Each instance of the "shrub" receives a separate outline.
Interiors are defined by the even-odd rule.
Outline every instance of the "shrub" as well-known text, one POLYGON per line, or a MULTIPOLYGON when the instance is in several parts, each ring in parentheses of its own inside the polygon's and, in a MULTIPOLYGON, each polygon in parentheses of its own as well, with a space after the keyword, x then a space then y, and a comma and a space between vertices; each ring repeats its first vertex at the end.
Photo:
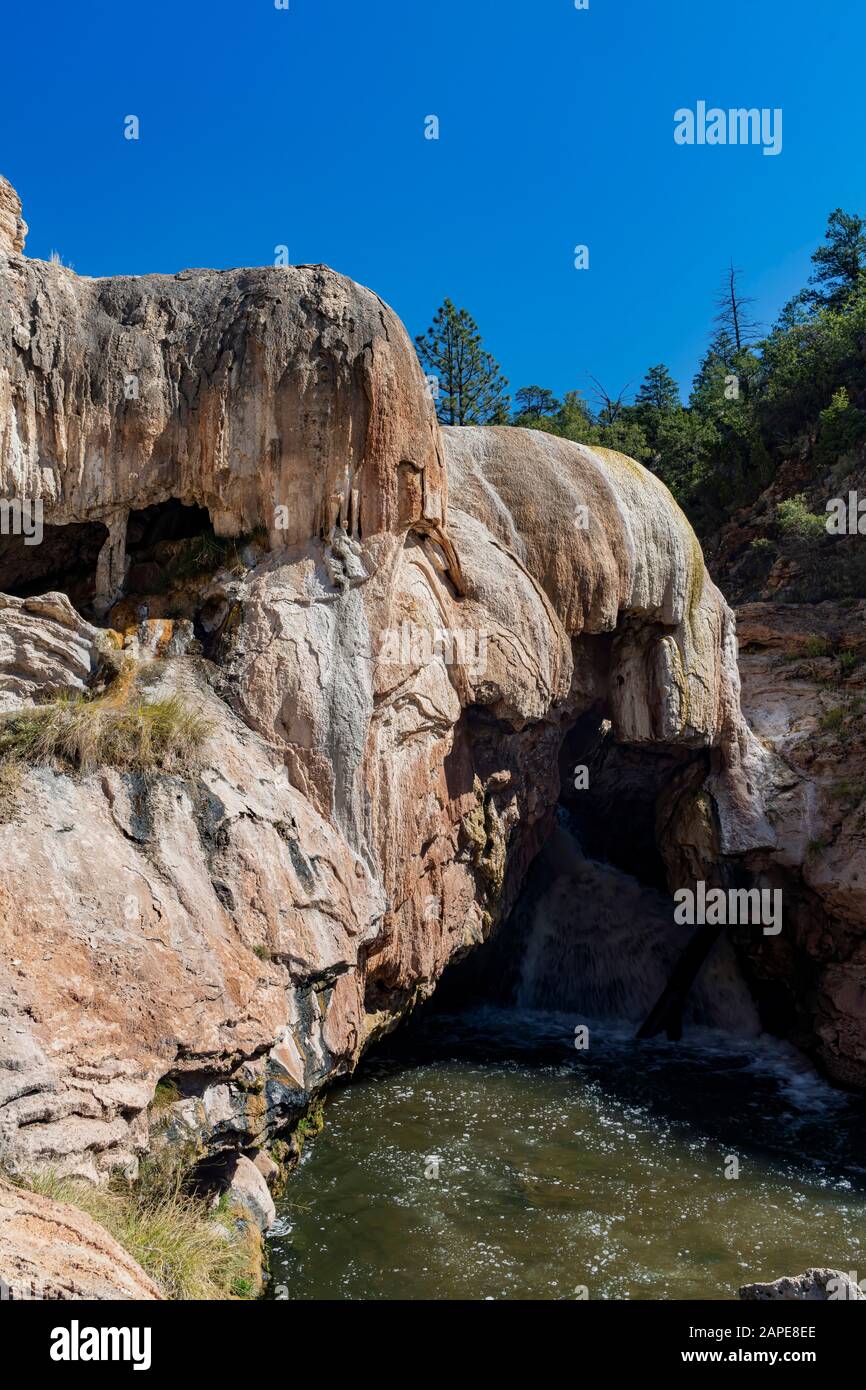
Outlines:
POLYGON ((184 771, 190 767, 211 730, 212 722, 189 707, 177 695, 156 701, 138 700, 119 706, 108 699, 61 698, 33 709, 12 714, 0 723, 0 757, 30 764, 59 762, 85 772, 104 765, 139 771, 184 771))
POLYGON ((14 816, 22 775, 22 770, 20 764, 14 761, 0 762, 0 824, 6 823, 14 816))
POLYGON ((856 653, 850 649, 845 649, 840 653, 839 660, 840 675, 843 680, 851 674, 857 665, 860 659, 856 653))
POLYGON ((830 655, 832 650, 831 643, 826 639, 816 636, 811 636, 806 641, 803 648, 803 653, 806 657, 813 658, 822 658, 830 655))
POLYGON ((822 730, 833 733, 840 733, 845 729, 847 721, 847 712, 843 706, 836 706, 827 710, 820 718, 819 725, 822 730))
POLYGON ((833 462, 853 450, 866 433, 866 414, 852 403, 846 388, 842 387, 834 393, 830 405, 819 414, 819 431, 815 459, 819 463, 833 462))
POLYGON ((780 528, 785 535, 813 545, 826 537, 826 518, 809 511, 805 495, 801 493, 779 503, 777 509, 777 518, 780 528))

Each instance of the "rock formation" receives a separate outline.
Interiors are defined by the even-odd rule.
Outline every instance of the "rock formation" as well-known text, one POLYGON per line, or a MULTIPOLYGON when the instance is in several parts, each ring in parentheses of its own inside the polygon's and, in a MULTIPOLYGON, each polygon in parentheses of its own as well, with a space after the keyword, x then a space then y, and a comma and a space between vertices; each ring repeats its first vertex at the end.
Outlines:
POLYGON ((567 733, 587 710, 609 719, 620 744, 667 750, 698 771, 721 855, 774 854, 779 836, 762 800, 779 767, 742 720, 733 616, 709 577, 690 526, 658 479, 629 459, 523 430, 440 429, 410 342, 395 315, 372 293, 320 266, 90 280, 22 256, 17 233, 0 246, 0 500, 42 502, 45 536, 32 559, 18 534, 0 537, 0 696, 6 710, 100 683, 110 699, 180 697, 208 716, 211 734, 195 772, 148 775, 107 766, 76 772, 61 763, 26 766, 0 817, 0 1144, 5 1162, 100 1177, 118 1166, 131 1173, 158 1131, 203 1153, 255 1152, 303 1111, 313 1094, 432 990, 447 964, 486 937, 513 904, 527 868, 550 831, 561 786, 558 759, 567 733), (217 538, 236 538, 232 560, 191 577, 158 527, 178 507, 205 509, 217 538), (92 572, 77 609, 66 594, 73 533, 92 572), (178 1089, 156 1125, 152 1102, 162 1078, 178 1089))
POLYGON ((744 713, 764 746, 773 753, 777 776, 768 796, 776 834, 776 850, 747 857, 758 873, 764 867, 784 875, 789 908, 788 929, 780 939, 749 943, 756 980, 772 988, 790 1015, 791 1037, 817 1056, 830 1076, 844 1085, 866 1087, 866 782, 866 722, 863 715, 866 602, 843 608, 828 602, 814 605, 759 603, 745 604, 738 613, 744 713))
POLYGON ((21 202, 17 192, 5 178, 0 175, 0 254, 15 254, 22 253, 27 232, 27 224, 23 221, 21 202))
POLYGON ((866 1298, 859 1285, 846 1274, 831 1269, 810 1269, 800 1276, 782 1277, 772 1282, 748 1284, 740 1288, 738 1297, 745 1301, 804 1301, 859 1300, 866 1298))
POLYGON ((67 1204, 22 1189, 0 1180, 0 1293, 5 1300, 158 1300, 162 1296, 148 1275, 96 1221, 83 1212, 67 1204))

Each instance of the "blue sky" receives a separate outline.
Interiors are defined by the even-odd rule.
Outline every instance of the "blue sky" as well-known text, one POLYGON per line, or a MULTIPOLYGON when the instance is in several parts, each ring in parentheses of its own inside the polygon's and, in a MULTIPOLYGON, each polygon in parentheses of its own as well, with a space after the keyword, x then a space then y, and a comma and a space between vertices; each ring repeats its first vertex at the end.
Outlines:
POLYGON ((292 262, 323 262, 377 290, 417 334, 446 295, 471 311, 514 388, 529 383, 590 391, 589 371, 615 391, 662 359, 687 386, 707 338, 718 279, 732 256, 765 323, 803 282, 832 207, 864 212, 866 4, 857 0, 592 0, 584 12, 566 0, 294 0, 282 11, 268 0, 78 4, 47 1, 8 9, 4 21, 4 88, 0 122, 0 169, 20 191, 30 228, 27 251, 46 258, 53 248, 82 275, 272 264, 276 245, 287 244, 292 262), (753 147, 679 147, 673 142, 674 111, 702 100, 715 107, 782 108, 785 145, 776 159, 753 147), (131 113, 140 117, 140 140, 123 139, 123 121, 131 113), (576 244, 590 246, 590 270, 573 269, 576 244), (436 114, 440 140, 424 140, 424 118, 436 114))

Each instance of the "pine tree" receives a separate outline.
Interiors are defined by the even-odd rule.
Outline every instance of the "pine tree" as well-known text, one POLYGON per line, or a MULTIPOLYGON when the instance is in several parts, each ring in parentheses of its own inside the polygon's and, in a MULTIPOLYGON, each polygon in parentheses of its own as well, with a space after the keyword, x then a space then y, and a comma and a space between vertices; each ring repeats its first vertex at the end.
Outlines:
POLYGON ((644 411, 651 410, 663 412, 678 408, 680 404, 679 388, 665 364, 661 363, 649 369, 638 391, 635 403, 637 408, 644 411))
POLYGON ((477 325, 465 309, 457 309, 449 298, 437 311, 429 330, 415 339, 420 360, 426 372, 438 380, 437 413, 442 424, 466 425, 504 422, 508 417, 508 384, 495 360, 484 348, 477 325))
POLYGON ((866 222, 857 215, 845 213, 840 207, 830 214, 825 235, 826 245, 819 247, 811 257, 815 270, 808 283, 813 287, 808 296, 817 307, 842 308, 854 294, 866 289, 866 222))
POLYGON ((561 404, 549 389, 535 385, 519 388, 515 395, 516 415, 521 416, 528 416, 535 419, 556 414, 561 408, 561 404))

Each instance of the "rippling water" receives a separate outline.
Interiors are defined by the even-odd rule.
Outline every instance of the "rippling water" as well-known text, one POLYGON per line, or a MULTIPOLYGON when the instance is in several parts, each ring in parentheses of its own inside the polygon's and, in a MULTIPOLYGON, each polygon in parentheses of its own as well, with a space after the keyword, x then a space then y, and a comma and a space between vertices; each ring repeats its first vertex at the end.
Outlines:
POLYGON ((586 1288, 588 1298, 719 1299, 734 1297, 739 1284, 823 1265, 866 1274, 866 1153, 863 1102, 828 1087, 793 1049, 764 1038, 735 1042, 723 1034, 693 1029, 686 1043, 635 1042, 631 1026, 595 1025, 587 1052, 574 1048, 575 1013, 483 1008, 429 1020, 396 1041, 394 1054, 371 1059, 352 1083, 328 1098, 324 1133, 310 1146, 283 1196, 271 1242, 272 1296, 306 1299, 574 1299, 586 1288), (740 1161, 740 1178, 725 1178, 732 1157, 740 1161))

